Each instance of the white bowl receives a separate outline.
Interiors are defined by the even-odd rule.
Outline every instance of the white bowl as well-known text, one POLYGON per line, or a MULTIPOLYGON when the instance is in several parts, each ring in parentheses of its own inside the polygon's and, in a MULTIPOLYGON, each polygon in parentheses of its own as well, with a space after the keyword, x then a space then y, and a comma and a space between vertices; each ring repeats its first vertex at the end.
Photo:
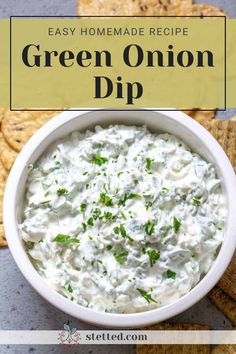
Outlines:
POLYGON ((62 113, 50 121, 35 134, 24 147, 11 170, 6 187, 4 201, 4 226, 10 250, 20 270, 31 285, 49 302, 63 311, 81 320, 102 326, 122 328, 147 326, 162 321, 174 316, 190 307, 206 295, 217 282, 223 274, 231 259, 235 249, 236 242, 236 178, 232 167, 224 151, 210 133, 199 124, 181 112, 167 111, 163 112, 141 111, 100 111, 82 112, 71 111, 62 113), (177 136, 185 142, 196 152, 209 161, 213 162, 216 167, 218 175, 221 179, 223 188, 227 201, 228 215, 225 236, 221 249, 212 267, 205 277, 188 293, 172 304, 147 312, 127 314, 113 314, 100 312, 77 305, 64 297, 52 289, 37 272, 31 263, 25 250, 18 228, 18 223, 28 171, 27 165, 35 162, 50 144, 57 139, 75 130, 82 130, 91 129, 98 124, 103 126, 117 123, 140 125, 146 124, 152 132, 168 132, 177 136))

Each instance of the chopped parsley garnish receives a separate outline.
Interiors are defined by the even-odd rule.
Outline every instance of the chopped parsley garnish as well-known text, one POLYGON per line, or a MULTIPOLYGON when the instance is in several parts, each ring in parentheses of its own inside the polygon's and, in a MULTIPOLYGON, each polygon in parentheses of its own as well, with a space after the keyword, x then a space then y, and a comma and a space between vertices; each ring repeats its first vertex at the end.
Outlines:
POLYGON ((155 228, 155 224, 149 220, 145 225, 145 231, 147 235, 151 236, 153 233, 155 228))
POLYGON ((181 222, 175 217, 174 216, 173 223, 173 227, 175 232, 177 233, 181 225, 181 222))
POLYGON ((121 224, 120 227, 120 233, 123 238, 125 238, 127 235, 125 227, 121 224))
POLYGON ((106 206, 113 206, 113 203, 111 198, 105 193, 101 193, 100 196, 99 202, 105 205, 106 206))
POLYGON ((153 201, 149 200, 151 201, 146 202, 145 207, 146 205, 146 210, 147 210, 153 205, 153 201))
POLYGON ((124 213, 121 211, 121 215, 124 220, 128 220, 127 219, 124 213))
POLYGON ((87 228, 87 226, 83 221, 82 223, 83 231, 85 232, 87 228))
POLYGON ((147 253, 149 257, 150 265, 152 268, 153 266, 160 257, 160 251, 152 250, 148 250, 147 253))
POLYGON ((152 301, 153 302, 157 303, 157 301, 152 298, 151 295, 152 294, 150 294, 144 290, 139 288, 137 288, 137 290, 144 299, 149 303, 152 301))
POLYGON ((53 242, 68 244, 73 243, 80 243, 80 240, 76 238, 70 237, 72 236, 62 234, 58 234, 53 240, 53 242))
POLYGON ((154 162, 154 159, 152 159, 148 157, 144 160, 146 160, 146 171, 150 172, 151 170, 152 163, 154 162))
POLYGON ((166 275, 167 278, 175 279, 176 277, 176 272, 169 270, 167 270, 166 275))
POLYGON ((52 201, 50 200, 44 200, 46 201, 43 201, 39 204, 43 205, 48 204, 52 201))
POLYGON ((125 193, 119 201, 118 203, 119 205, 123 205, 124 206, 127 200, 133 199, 135 198, 140 199, 141 197, 141 195, 132 193, 128 194, 129 193, 125 193))
POLYGON ((87 222, 88 225, 93 226, 94 224, 93 219, 94 218, 90 217, 87 222))
POLYGON ((118 263, 123 264, 127 261, 128 251, 124 251, 124 252, 118 254, 114 253, 114 256, 116 260, 118 263))
POLYGON ((73 289, 69 283, 67 290, 68 290, 68 292, 72 293, 73 291, 73 289))
POLYGON ((111 251, 110 250, 114 247, 111 245, 107 245, 106 249, 107 247, 107 250, 111 251))
POLYGON ((81 212, 85 212, 86 208, 87 208, 87 204, 84 203, 80 205, 80 210, 81 212))
POLYGON ((113 231, 117 234, 119 234, 124 238, 130 239, 128 240, 130 241, 134 241, 134 239, 127 235, 126 229, 125 229, 124 225, 120 224, 122 225, 114 227, 113 231))
POLYGON ((193 205, 198 206, 200 206, 201 202, 199 199, 195 198, 194 197, 192 201, 193 205))
POLYGON ((101 210, 99 208, 95 208, 93 211, 93 219, 96 220, 101 216, 101 210))
POLYGON ((96 154, 94 155, 93 156, 91 160, 91 163, 95 164, 99 166, 101 166, 109 160, 105 157, 100 156, 102 155, 96 154))
POLYGON ((68 193, 68 190, 65 188, 59 188, 57 191, 57 195, 60 196, 68 193))
POLYGON ((117 226, 113 228, 113 231, 116 233, 114 234, 119 234, 120 232, 120 230, 118 226, 117 226))
POLYGON ((113 220, 117 217, 110 212, 106 211, 105 211, 103 216, 105 219, 106 220, 113 220))

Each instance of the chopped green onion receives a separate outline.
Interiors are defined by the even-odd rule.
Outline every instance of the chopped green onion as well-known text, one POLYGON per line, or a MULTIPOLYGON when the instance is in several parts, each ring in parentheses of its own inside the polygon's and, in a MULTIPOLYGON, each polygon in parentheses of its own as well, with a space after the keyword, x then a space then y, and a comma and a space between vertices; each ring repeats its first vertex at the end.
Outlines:
POLYGON ((93 219, 94 218, 90 217, 87 222, 88 225, 93 226, 94 224, 93 219))
POLYGON ((193 198, 192 201, 193 205, 198 206, 200 206, 201 202, 199 199, 195 198, 193 198))
POLYGON ((73 289, 69 283, 67 290, 68 290, 68 292, 72 293, 73 291, 73 289))
POLYGON ((180 221, 175 217, 174 216, 173 222, 173 226, 175 233, 177 233, 181 225, 182 225, 180 221))
POLYGON ((150 265, 152 268, 153 266, 160 257, 160 251, 152 250, 148 250, 147 253, 149 257, 150 265))
POLYGON ((80 205, 80 210, 81 212, 85 212, 86 208, 87 208, 87 204, 84 203, 80 205))
POLYGON ((68 191, 66 188, 59 188, 57 191, 57 195, 60 196, 65 194, 69 192, 68 191))
POLYGON ((152 163, 154 162, 154 159, 152 159, 148 157, 146 159, 146 171, 150 172, 151 170, 152 163))
POLYGON ((91 160, 91 163, 95 164, 99 166, 101 166, 109 160, 105 157, 100 156, 99 154, 95 154, 95 156, 94 154, 91 160))
POLYGON ((169 189, 165 187, 162 187, 161 193, 163 194, 168 193, 169 189))
POLYGON ((167 270, 166 275, 167 278, 175 279, 176 277, 176 272, 169 270, 167 270))
POLYGON ((72 236, 62 234, 58 234, 53 240, 53 242, 68 244, 71 243, 80 243, 80 240, 76 238, 70 237, 72 236))
POLYGON ((119 254, 114 253, 114 256, 117 262, 121 264, 124 264, 127 260, 128 253, 129 252, 125 251, 119 254))
POLYGON ((155 224, 149 220, 145 225, 145 231, 147 235, 151 236, 154 231, 155 227, 155 224))
POLYGON ((137 288, 138 291, 143 298, 149 303, 150 303, 151 301, 156 303, 158 302, 151 297, 151 294, 147 293, 145 290, 138 288, 137 288))
POLYGON ((94 220, 97 220, 101 215, 101 210, 99 208, 95 208, 93 211, 93 216, 94 220))
POLYGON ((113 206, 113 203, 111 198, 105 193, 101 193, 100 196, 99 202, 105 205, 106 206, 113 206))
POLYGON ((128 194, 129 193, 125 193, 119 201, 118 203, 119 205, 123 205, 124 206, 127 200, 134 199, 134 198, 139 199, 141 198, 141 195, 132 193, 128 194))

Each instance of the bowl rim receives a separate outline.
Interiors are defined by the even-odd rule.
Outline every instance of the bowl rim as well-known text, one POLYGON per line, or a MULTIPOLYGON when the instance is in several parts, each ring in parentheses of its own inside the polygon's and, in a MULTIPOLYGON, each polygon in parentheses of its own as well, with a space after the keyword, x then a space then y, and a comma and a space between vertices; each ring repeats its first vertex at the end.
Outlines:
MULTIPOLYGON (((67 124, 72 120, 91 112, 91 111, 66 111, 54 117, 34 134, 26 144, 18 156, 13 166, 9 175, 4 194, 3 209, 3 218, 5 231, 10 251, 18 267, 27 280, 40 295, 53 305, 66 313, 83 321, 91 323, 95 325, 116 328, 136 328, 157 323, 172 317, 184 311, 196 303, 208 293, 222 276, 232 257, 236 246, 236 177, 232 166, 223 149, 215 139, 205 128, 182 112, 180 111, 157 111, 148 111, 154 113, 160 113, 169 118, 174 122, 183 126, 192 132, 198 139, 204 143, 206 147, 217 161, 226 191, 228 206, 228 218, 227 231, 217 258, 209 271, 197 285, 186 294, 173 303, 153 310, 142 312, 127 314, 117 314, 101 312, 81 306, 69 300, 54 290, 39 274, 33 266, 23 247, 19 235, 16 218, 16 201, 17 189, 22 177, 24 167, 30 158, 44 140, 62 125, 67 124)), ((92 112, 101 112, 102 110, 93 110, 92 112)), ((148 109, 141 112, 146 113, 148 109)), ((122 111, 129 112, 133 110, 122 111)))

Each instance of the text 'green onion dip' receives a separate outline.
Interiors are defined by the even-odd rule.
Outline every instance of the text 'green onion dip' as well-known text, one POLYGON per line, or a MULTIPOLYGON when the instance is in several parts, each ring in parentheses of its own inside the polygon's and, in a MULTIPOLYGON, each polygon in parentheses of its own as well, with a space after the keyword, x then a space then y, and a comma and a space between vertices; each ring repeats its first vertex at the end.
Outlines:
POLYGON ((29 172, 20 229, 30 257, 35 267, 40 274, 56 291, 80 305, 102 311, 117 313, 125 313, 146 311, 172 303, 191 290, 211 268, 223 239, 226 216, 226 203, 214 166, 192 151, 175 136, 168 134, 152 135, 145 127, 125 126, 111 126, 106 129, 97 126, 94 132, 88 131, 82 134, 77 131, 51 145, 29 172))

